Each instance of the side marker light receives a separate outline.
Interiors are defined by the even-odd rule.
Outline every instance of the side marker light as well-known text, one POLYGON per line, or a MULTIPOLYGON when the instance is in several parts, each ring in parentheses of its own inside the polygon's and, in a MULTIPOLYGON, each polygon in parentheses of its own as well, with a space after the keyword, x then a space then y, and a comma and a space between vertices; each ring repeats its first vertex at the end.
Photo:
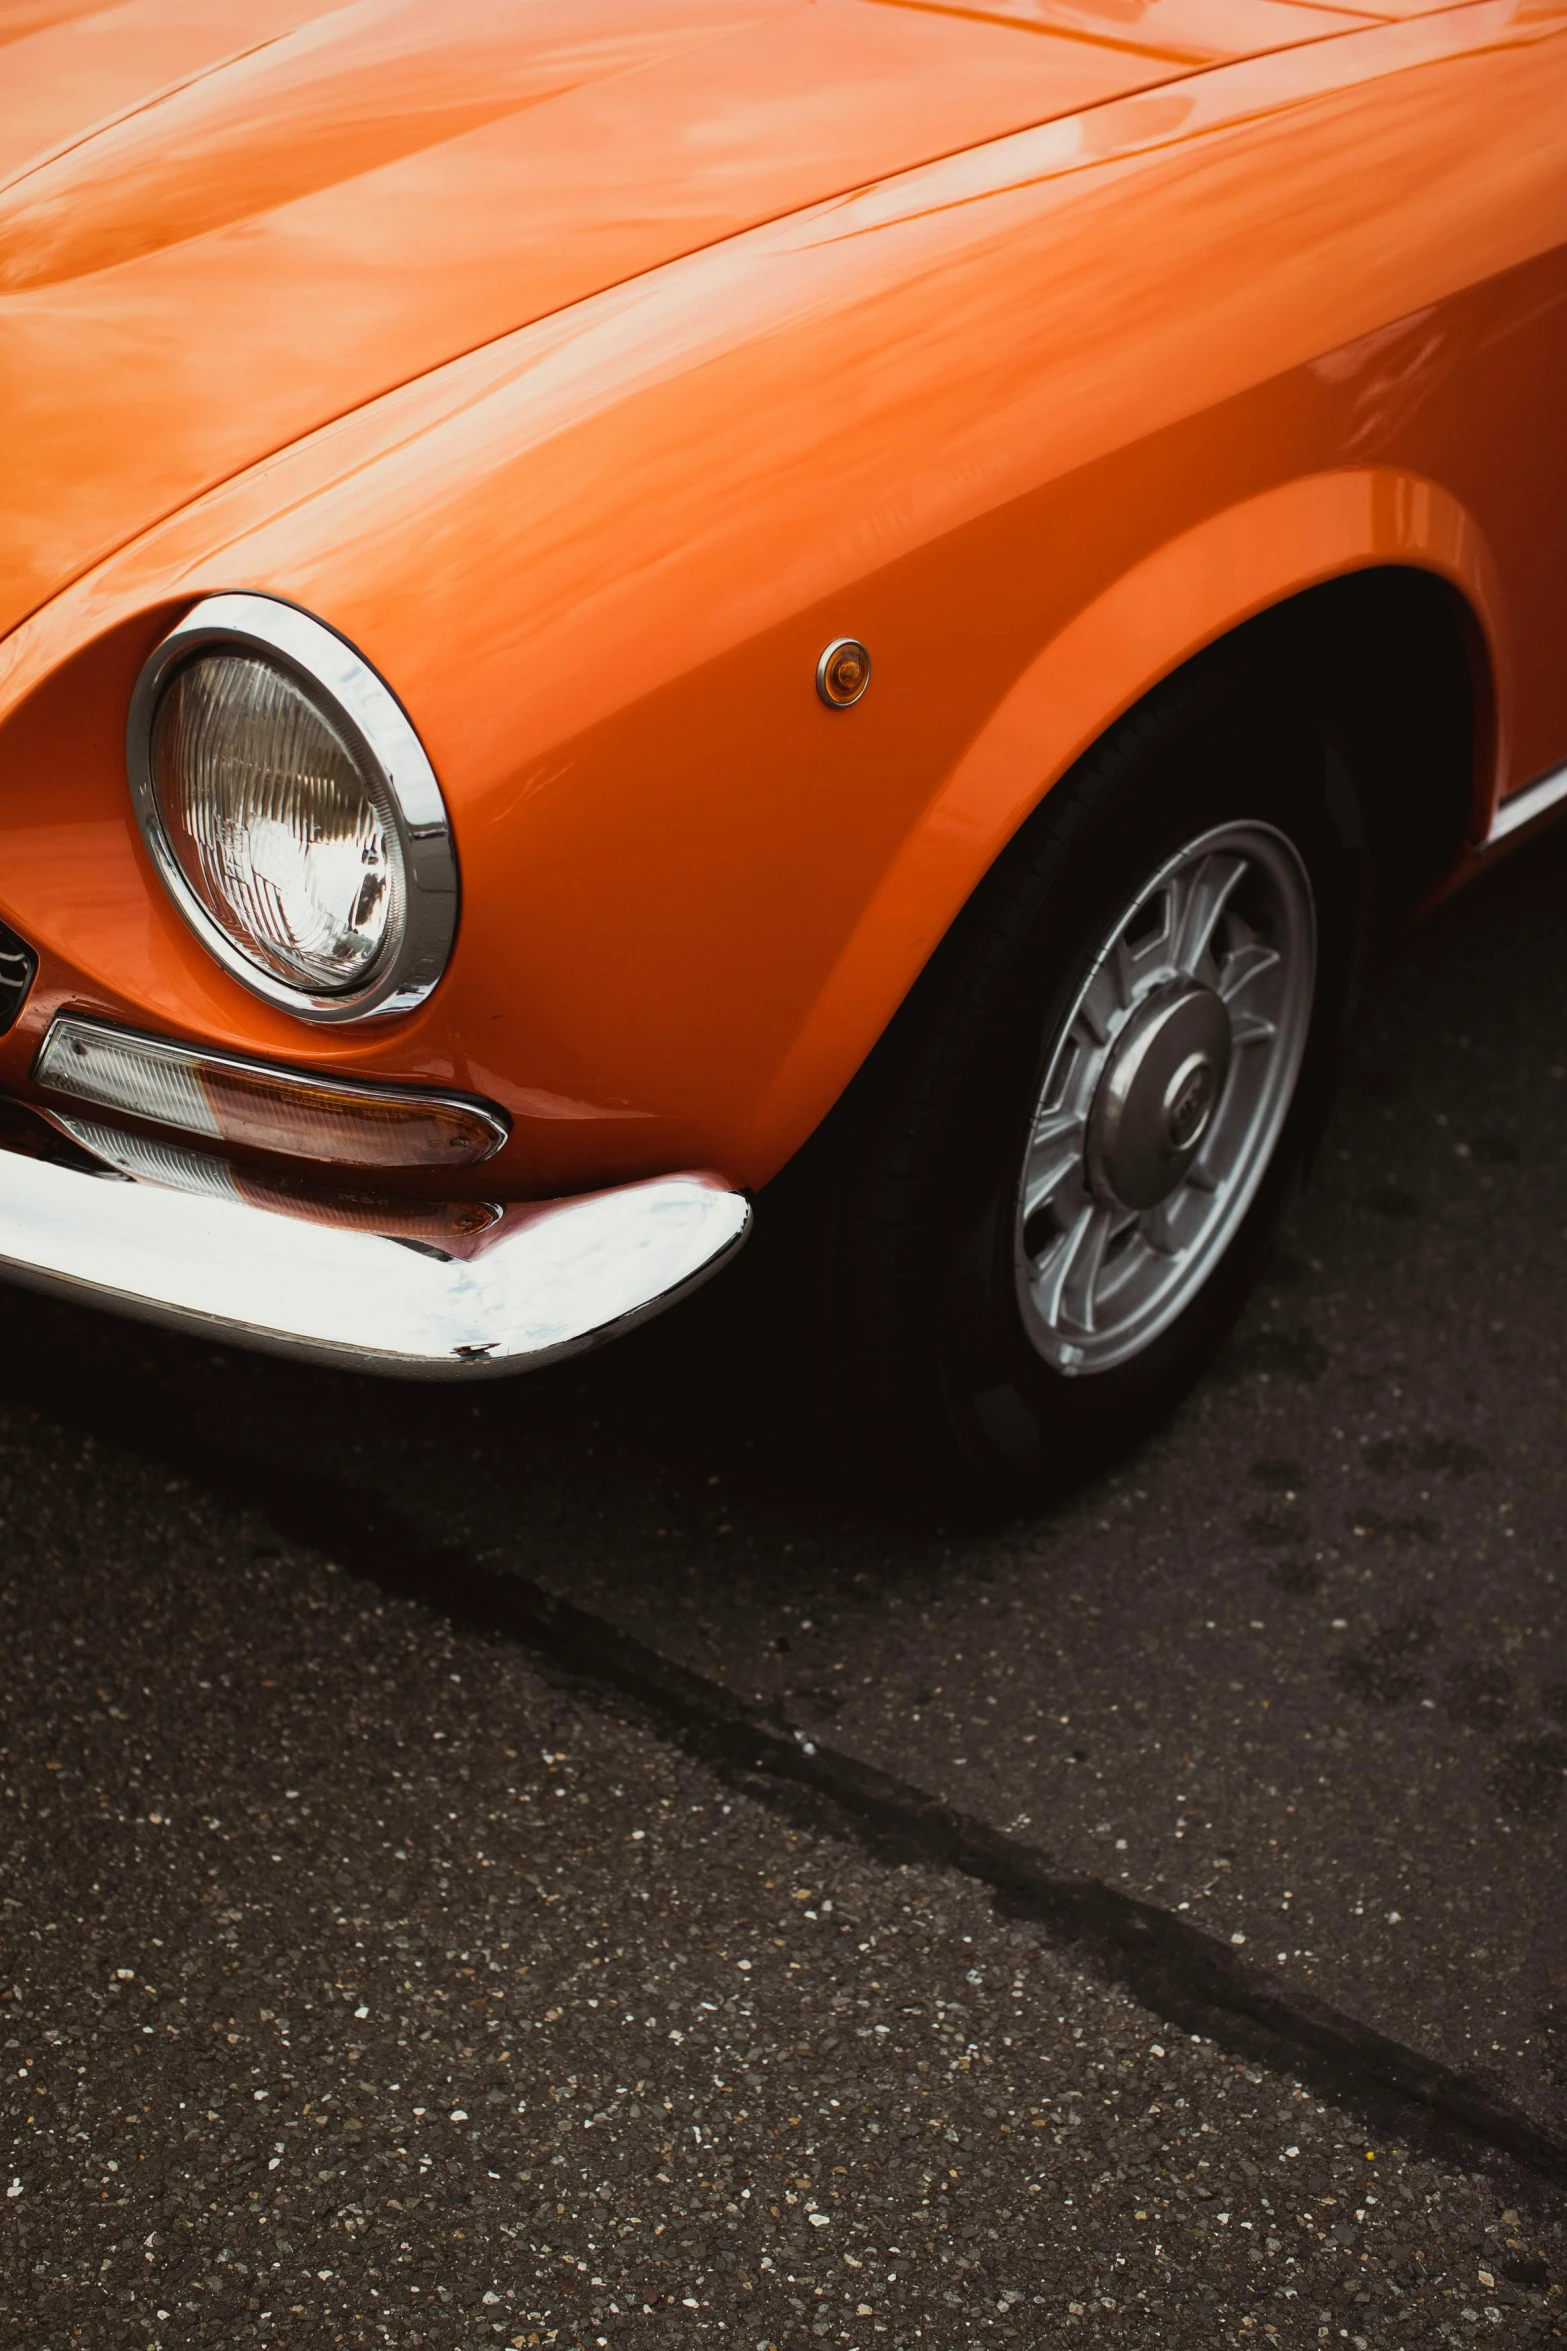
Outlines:
POLYGON ((816 672, 817 691, 827 707, 838 709, 851 707, 862 698, 870 682, 871 668, 870 656, 864 644, 852 638, 840 638, 829 644, 820 657, 816 672))

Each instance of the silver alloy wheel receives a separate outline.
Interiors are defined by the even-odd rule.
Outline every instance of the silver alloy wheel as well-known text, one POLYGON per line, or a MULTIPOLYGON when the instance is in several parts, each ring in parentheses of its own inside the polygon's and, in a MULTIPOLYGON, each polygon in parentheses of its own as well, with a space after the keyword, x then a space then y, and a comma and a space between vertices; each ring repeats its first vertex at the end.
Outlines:
POLYGON ((1076 1377, 1113 1368, 1140 1353, 1184 1311, 1215 1267, 1251 1205, 1288 1114, 1305 1049, 1315 988, 1316 928, 1310 881, 1290 840, 1268 824, 1247 822, 1222 825, 1190 841, 1148 880, 1105 938, 1053 1048, 1034 1116, 1017 1195, 1014 1248, 1018 1299, 1030 1343, 1059 1372, 1076 1377))

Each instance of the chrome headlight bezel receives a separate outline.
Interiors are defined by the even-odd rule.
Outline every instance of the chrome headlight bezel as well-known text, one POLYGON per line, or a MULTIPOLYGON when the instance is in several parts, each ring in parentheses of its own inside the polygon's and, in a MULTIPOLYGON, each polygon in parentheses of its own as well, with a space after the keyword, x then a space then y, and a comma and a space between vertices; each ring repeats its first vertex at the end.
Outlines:
POLYGON ((455 938, 459 904, 457 864, 450 822, 435 774, 409 719, 386 684, 352 646, 319 620, 280 600, 246 591, 207 596, 158 643, 136 680, 127 720, 127 762, 133 806, 147 851, 181 916, 217 962, 249 991, 294 1016, 316 1023, 341 1023, 408 1012, 427 999, 445 971, 455 938), (380 785, 396 828, 405 879, 403 932, 357 989, 314 994, 266 971, 228 936, 194 892, 168 838, 156 788, 153 745, 161 693, 181 665, 208 649, 250 652, 285 670, 322 710, 380 785))

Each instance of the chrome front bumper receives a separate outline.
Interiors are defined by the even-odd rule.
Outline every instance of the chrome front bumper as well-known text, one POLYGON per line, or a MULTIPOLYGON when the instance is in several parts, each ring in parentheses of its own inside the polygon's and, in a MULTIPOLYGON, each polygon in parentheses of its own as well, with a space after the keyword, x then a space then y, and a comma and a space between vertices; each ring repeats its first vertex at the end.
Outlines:
POLYGON ((710 1175, 678 1174, 566 1200, 509 1207, 492 1228, 451 1254, 366 1232, 340 1229, 231 1199, 209 1197, 0 1151, 0 1275, 52 1293, 230 1342, 392 1375, 466 1378, 514 1372, 584 1349, 649 1316, 704 1280, 743 1242, 751 1219, 748 1201, 710 1175))

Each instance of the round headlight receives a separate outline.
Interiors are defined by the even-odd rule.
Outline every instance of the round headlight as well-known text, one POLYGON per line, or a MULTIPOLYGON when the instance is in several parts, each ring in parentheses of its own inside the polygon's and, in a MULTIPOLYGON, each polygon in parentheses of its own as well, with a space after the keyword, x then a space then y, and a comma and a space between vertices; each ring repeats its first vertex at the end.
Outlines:
POLYGON ((456 878, 449 827, 433 774, 404 713, 379 678, 342 639, 295 609, 257 596, 208 598, 161 643, 141 676, 132 705, 129 744, 132 784, 144 838, 177 904, 211 951, 247 986, 307 1018, 345 1019, 408 1008, 428 994, 443 970, 455 928, 456 878))
POLYGON ((401 846, 385 786, 362 771, 343 735, 293 678, 250 653, 214 652, 195 656, 173 673, 158 702, 153 725, 153 777, 163 831, 187 884, 234 945, 267 973, 310 993, 361 989, 403 931, 406 896, 401 846))

